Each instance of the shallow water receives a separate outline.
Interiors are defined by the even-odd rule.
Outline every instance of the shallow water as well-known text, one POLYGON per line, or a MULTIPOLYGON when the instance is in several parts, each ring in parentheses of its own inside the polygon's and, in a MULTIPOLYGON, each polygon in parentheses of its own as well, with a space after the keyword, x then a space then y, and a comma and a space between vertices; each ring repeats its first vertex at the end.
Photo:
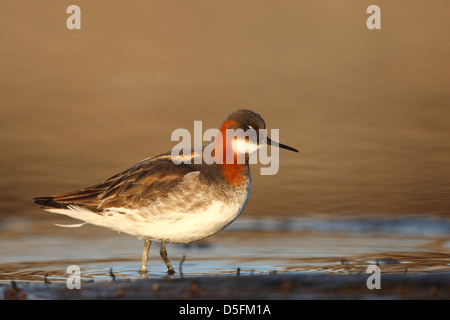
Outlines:
MULTIPOLYGON (((217 127, 231 111, 245 106, 263 115, 269 129, 280 129, 280 141, 301 150, 299 154, 281 150, 279 172, 273 176, 260 176, 258 165, 252 166, 252 194, 244 214, 224 232, 193 246, 168 245, 176 270, 184 254, 183 275, 235 274, 238 267, 243 274, 277 272, 362 272, 377 260, 385 272, 427 272, 449 270, 450 165, 449 18, 450 1, 442 0, 412 4, 408 1, 382 2, 383 30, 370 32, 365 26, 366 6, 357 1, 282 1, 230 1, 221 3, 176 1, 144 2, 132 5, 102 0, 80 4, 83 16, 82 31, 68 31, 65 26, 66 4, 46 0, 33 3, 5 2, 0 5, 0 145, 0 281, 20 280, 43 281, 46 272, 50 281, 63 281, 67 264, 80 264, 84 279, 110 279, 109 268, 118 277, 136 277, 144 241, 88 225, 73 231, 52 226, 73 221, 41 211, 30 199, 68 191, 95 184, 145 158, 170 150, 177 143, 170 140, 173 129, 185 128, 193 132, 193 120, 203 120, 203 129, 217 127)), ((150 261, 150 276, 165 276, 164 266, 158 255, 158 245, 153 245, 150 261)))
MULTIPOLYGON (((368 266, 378 264, 382 272, 395 273, 412 273, 450 271, 450 222, 441 219, 417 217, 363 219, 359 218, 337 219, 266 219, 241 217, 226 230, 206 240, 189 245, 167 245, 167 251, 177 272, 173 277, 228 275, 245 274, 293 273, 365 273, 368 266), (183 255, 185 259, 180 273, 180 265, 183 255)), ((69 265, 79 265, 83 281, 111 280, 110 269, 117 279, 122 278, 132 279, 141 277, 138 271, 143 243, 133 237, 90 226, 69 230, 28 221, 18 224, 12 219, 2 224, 0 282, 19 281, 44 282, 64 282, 67 278, 66 270, 69 265), (13 233, 6 232, 13 229, 22 231, 13 233)), ((148 277, 167 277, 165 267, 159 256, 159 243, 153 243, 150 253, 148 277)))

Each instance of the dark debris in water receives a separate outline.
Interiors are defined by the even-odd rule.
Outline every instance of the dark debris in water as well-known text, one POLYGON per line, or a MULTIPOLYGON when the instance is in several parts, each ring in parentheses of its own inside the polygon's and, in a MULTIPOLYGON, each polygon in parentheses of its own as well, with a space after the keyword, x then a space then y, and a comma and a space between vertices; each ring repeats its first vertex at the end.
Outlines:
POLYGON ((25 300, 27 299, 27 295, 25 291, 23 291, 21 287, 19 287, 15 281, 12 281, 10 286, 6 286, 3 291, 3 297, 1 297, 5 300, 25 300))
POLYGON ((114 280, 115 282, 116 278, 113 272, 113 268, 111 267, 109 271, 109 273, 112 279, 113 282, 114 280))

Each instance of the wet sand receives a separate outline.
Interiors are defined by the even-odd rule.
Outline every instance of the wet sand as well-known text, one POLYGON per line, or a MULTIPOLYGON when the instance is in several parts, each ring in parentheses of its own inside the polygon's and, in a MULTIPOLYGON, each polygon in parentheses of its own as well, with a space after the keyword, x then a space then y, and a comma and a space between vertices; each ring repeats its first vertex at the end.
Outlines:
POLYGON ((203 300, 216 299, 239 300, 314 299, 450 299, 450 273, 434 273, 429 274, 389 274, 381 276, 381 289, 367 289, 366 282, 370 275, 320 275, 314 274, 304 275, 282 274, 267 275, 216 277, 199 277, 171 279, 157 279, 123 280, 103 282, 83 282, 80 289, 69 290, 65 284, 37 284, 28 283, 0 284, 0 299, 81 299, 85 300, 98 299, 164 299, 203 300))

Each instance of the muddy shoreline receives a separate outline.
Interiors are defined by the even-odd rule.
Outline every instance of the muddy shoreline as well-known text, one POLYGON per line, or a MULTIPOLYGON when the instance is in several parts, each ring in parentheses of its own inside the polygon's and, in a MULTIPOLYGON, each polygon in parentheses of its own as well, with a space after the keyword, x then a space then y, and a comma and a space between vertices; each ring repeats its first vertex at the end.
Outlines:
POLYGON ((324 274, 283 274, 225 277, 197 277, 119 280, 107 282, 82 282, 79 290, 69 290, 65 283, 31 283, 21 282, 6 284, 0 284, 0 294, 2 299, 33 299, 56 300, 74 299, 91 300, 139 299, 160 300, 172 299, 193 300, 291 300, 304 299, 440 299, 450 299, 450 273, 429 273, 427 274, 384 274, 381 278, 381 289, 368 289, 366 285, 369 274, 334 275, 324 274))

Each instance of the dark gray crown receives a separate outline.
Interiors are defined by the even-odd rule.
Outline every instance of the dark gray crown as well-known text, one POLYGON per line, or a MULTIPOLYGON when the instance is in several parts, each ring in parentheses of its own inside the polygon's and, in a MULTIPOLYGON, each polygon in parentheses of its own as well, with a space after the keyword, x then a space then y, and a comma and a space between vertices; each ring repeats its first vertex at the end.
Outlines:
POLYGON ((246 109, 241 109, 236 111, 235 111, 229 115, 225 121, 234 121, 238 123, 238 128, 241 128, 245 130, 245 128, 249 127, 255 130, 264 129, 266 128, 265 122, 262 117, 258 114, 250 110, 246 109))

